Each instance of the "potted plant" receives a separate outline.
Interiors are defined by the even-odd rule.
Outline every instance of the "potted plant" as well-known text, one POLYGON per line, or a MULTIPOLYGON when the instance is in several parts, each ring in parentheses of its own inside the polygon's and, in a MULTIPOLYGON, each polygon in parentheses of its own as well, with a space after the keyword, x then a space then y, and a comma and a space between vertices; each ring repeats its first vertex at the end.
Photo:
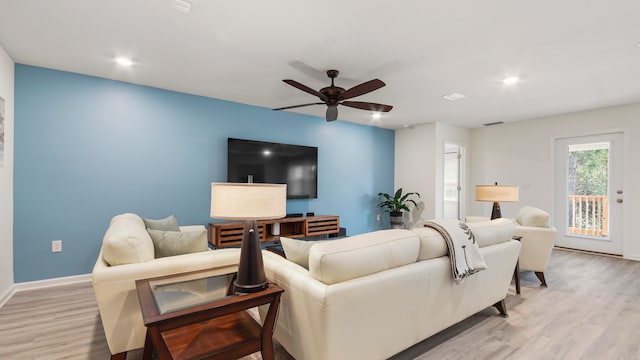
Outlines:
POLYGON ((412 199, 408 198, 413 195, 414 195, 420 198, 420 194, 416 192, 410 192, 403 194, 403 189, 399 188, 393 196, 386 193, 380 193, 377 195, 383 199, 378 205, 378 207, 388 210, 390 215, 390 220, 392 227, 401 227, 403 224, 403 211, 410 211, 408 204, 412 204, 417 208, 417 203, 412 199))

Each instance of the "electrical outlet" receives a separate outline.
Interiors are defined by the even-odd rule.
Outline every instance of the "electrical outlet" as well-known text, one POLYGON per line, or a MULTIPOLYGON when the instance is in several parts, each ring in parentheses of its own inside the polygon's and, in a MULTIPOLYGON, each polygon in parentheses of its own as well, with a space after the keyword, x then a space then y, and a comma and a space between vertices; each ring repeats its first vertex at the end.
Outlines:
POLYGON ((381 214, 377 214, 376 217, 376 221, 379 222, 381 221, 381 214))
POLYGON ((51 247, 51 251, 54 252, 62 252, 62 240, 52 240, 51 247))

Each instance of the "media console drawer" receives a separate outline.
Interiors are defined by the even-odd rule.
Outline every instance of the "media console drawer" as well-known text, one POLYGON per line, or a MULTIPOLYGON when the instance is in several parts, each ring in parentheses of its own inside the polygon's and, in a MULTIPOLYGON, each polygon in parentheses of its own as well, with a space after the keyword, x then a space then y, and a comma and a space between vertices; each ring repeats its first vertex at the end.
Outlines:
MULTIPOLYGON (((296 217, 267 220, 258 220, 259 236, 261 242, 279 240, 280 236, 294 238, 323 235, 338 234, 340 230, 339 216, 314 216, 310 217, 296 217), (274 226, 279 228, 279 235, 273 235, 274 226)), ((237 246, 241 244, 244 228, 244 223, 240 222, 217 222, 208 224, 208 241, 215 247, 237 246)))

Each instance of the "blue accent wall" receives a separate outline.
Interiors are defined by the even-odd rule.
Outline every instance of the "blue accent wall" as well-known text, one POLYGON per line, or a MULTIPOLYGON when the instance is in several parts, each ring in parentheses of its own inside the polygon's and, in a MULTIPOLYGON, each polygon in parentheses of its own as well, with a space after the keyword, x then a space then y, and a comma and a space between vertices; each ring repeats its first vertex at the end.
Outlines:
POLYGON ((273 111, 269 109, 54 70, 17 64, 15 70, 14 245, 15 283, 90 273, 98 255, 104 233, 111 218, 119 213, 134 212, 145 218, 162 218, 174 213, 181 225, 209 223, 210 182, 226 180, 226 149, 228 137, 297 144, 318 147, 318 198, 309 200, 288 200, 287 211, 337 215, 350 235, 376 230, 377 192, 393 192, 394 166, 394 131, 338 121, 330 123, 319 117, 273 111), (51 240, 63 239, 63 252, 51 253, 51 240))

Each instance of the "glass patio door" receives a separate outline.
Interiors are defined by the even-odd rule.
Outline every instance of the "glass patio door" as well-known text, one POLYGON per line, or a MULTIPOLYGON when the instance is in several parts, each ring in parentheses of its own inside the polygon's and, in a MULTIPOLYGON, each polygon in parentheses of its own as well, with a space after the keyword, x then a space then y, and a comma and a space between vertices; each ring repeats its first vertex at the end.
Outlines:
POLYGON ((555 142, 556 172, 556 224, 559 234, 555 245, 576 249, 621 255, 623 246, 621 237, 622 231, 622 216, 624 196, 623 181, 623 133, 611 133, 599 135, 559 139, 555 142))

